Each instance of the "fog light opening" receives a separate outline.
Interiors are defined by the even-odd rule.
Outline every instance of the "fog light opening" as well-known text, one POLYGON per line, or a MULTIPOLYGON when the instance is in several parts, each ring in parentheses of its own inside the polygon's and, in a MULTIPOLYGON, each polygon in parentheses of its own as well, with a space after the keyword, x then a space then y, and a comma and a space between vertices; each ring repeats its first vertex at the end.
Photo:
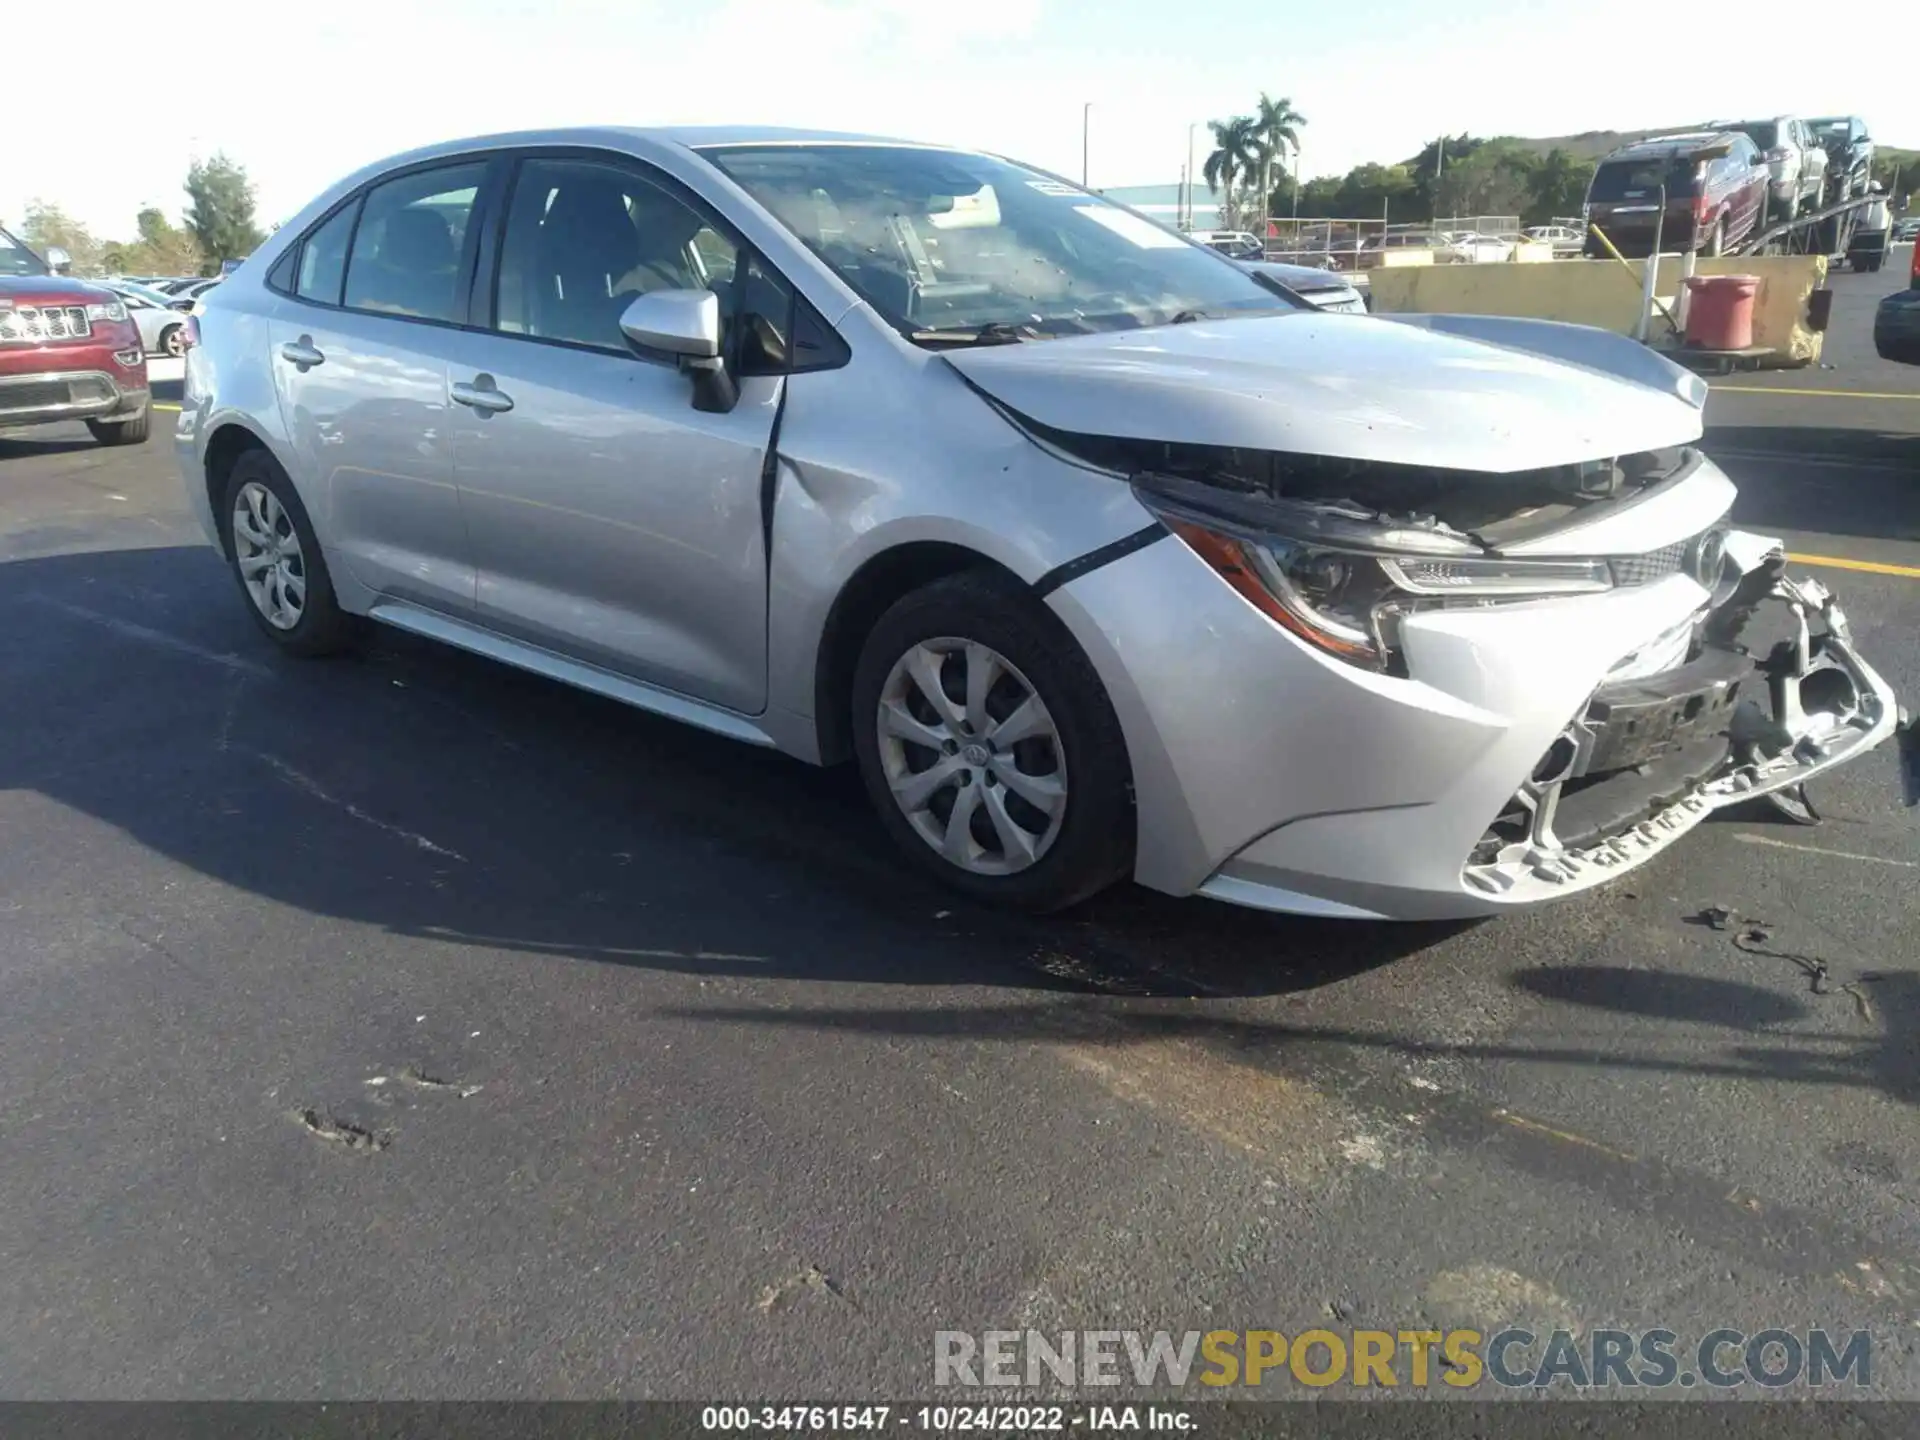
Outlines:
POLYGON ((1851 677, 1839 668, 1828 667, 1814 670, 1799 680, 1798 689, 1801 708, 1809 717, 1825 715, 1843 718, 1850 716, 1858 709, 1860 698, 1858 689, 1851 677))
POLYGON ((1577 746, 1570 736, 1563 734, 1557 738, 1537 763, 1531 778, 1535 784, 1545 786, 1567 778, 1573 767, 1578 755, 1577 746))

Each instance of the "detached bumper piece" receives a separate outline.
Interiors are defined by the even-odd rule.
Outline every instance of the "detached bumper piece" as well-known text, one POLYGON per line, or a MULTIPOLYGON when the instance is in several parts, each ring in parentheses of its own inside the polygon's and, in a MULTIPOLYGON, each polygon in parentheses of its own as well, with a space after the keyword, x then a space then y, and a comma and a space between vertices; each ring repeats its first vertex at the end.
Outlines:
POLYGON ((1652 856, 1719 808, 1789 789, 1865 752, 1893 734, 1899 717, 1893 691, 1854 651, 1845 615, 1820 581, 1788 579, 1778 554, 1747 574, 1725 603, 1702 614, 1698 652, 1686 663, 1657 675, 1605 684, 1554 743, 1474 850, 1462 874, 1469 887, 1504 900, 1523 902, 1589 887, 1652 856), (1736 642, 1759 606, 1778 603, 1788 608, 1792 634, 1759 659, 1736 642))

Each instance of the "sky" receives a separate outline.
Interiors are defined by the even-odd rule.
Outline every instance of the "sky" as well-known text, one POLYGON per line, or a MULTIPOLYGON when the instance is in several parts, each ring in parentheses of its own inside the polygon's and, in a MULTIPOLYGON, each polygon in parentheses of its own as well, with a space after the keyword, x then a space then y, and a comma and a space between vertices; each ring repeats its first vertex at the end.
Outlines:
POLYGON ((136 210, 152 202, 176 217, 185 202, 179 185, 192 158, 223 150, 255 180, 262 222, 286 220, 322 189, 364 164, 429 141, 544 125, 758 123, 856 130, 994 150, 1078 179, 1084 123, 1091 185, 1173 184, 1187 158, 1189 126, 1203 161, 1209 119, 1249 110, 1261 91, 1288 96, 1309 121, 1301 136, 1305 174, 1340 173, 1363 161, 1405 159, 1438 133, 1546 135, 1655 126, 1726 116, 1860 114, 1880 142, 1920 148, 1920 92, 1907 65, 1814 65, 1779 37, 1807 33, 1805 0, 1749 0, 1730 13, 1654 9, 1650 30, 1631 9, 1524 0, 1347 0, 1340 4, 1255 0, 499 0, 201 0, 170 10, 143 0, 88 0, 86 34, 118 37, 126 67, 124 105, 93 75, 78 91, 64 66, 14 65, 8 72, 9 139, 0 151, 0 222, 17 223, 30 199, 53 201, 105 239, 132 235, 136 210), (1753 40, 1730 48, 1713 28, 1726 23, 1753 40))

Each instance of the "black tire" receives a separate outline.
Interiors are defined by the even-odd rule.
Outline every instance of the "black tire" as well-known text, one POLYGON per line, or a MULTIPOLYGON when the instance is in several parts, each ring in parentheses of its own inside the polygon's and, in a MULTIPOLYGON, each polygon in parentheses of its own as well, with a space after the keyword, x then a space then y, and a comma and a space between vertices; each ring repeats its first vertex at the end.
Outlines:
POLYGON ((269 453, 257 447, 243 452, 234 463, 222 492, 216 518, 224 552, 247 611, 264 634, 285 652, 302 657, 317 657, 336 653, 351 645, 360 631, 358 620, 339 607, 322 550, 300 498, 289 477, 269 453), (269 621, 249 591, 236 556, 234 510, 242 489, 250 483, 259 484, 279 503, 299 541, 306 597, 297 623, 284 630, 269 621))
POLYGON ((87 420, 87 425, 94 439, 102 445, 117 446, 142 444, 149 438, 151 421, 151 410, 147 409, 132 419, 121 421, 87 420))
POLYGON ((1709 258, 1718 258, 1724 254, 1726 246, 1726 219, 1723 214, 1716 221, 1708 239, 1706 253, 1709 258))
POLYGON ((184 331, 184 324, 168 326, 160 337, 160 352, 171 358, 178 358, 185 354, 184 331))
POLYGON ((1039 913, 1059 910, 1092 896, 1129 872, 1134 854, 1135 824, 1130 767, 1122 731, 1097 673, 1061 622, 1014 581, 985 570, 965 572, 936 581, 896 602, 876 623, 859 655, 850 698, 854 752, 865 786, 885 828, 913 861, 952 887, 991 905, 1039 913), (916 645, 944 636, 986 645, 1016 667, 1044 703, 1058 732, 1060 765, 1067 782, 1066 809, 1051 845, 1024 869, 1000 875, 980 875, 946 859, 913 827, 894 798, 881 757, 878 718, 883 691, 897 661, 916 645))

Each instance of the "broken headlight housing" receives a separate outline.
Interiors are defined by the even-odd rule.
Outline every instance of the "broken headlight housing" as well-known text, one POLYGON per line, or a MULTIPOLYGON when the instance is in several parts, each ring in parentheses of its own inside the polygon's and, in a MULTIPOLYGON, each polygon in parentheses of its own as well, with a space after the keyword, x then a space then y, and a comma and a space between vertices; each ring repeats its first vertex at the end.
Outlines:
POLYGON ((1490 556, 1462 536, 1422 525, 1400 525, 1357 508, 1263 501, 1259 521, 1196 509, 1158 492, 1139 491, 1140 497, 1187 546, 1254 607, 1295 636, 1344 661, 1383 672, 1393 669, 1399 617, 1411 610, 1437 605, 1596 593, 1614 588, 1608 563, 1600 559, 1511 559, 1490 556))

